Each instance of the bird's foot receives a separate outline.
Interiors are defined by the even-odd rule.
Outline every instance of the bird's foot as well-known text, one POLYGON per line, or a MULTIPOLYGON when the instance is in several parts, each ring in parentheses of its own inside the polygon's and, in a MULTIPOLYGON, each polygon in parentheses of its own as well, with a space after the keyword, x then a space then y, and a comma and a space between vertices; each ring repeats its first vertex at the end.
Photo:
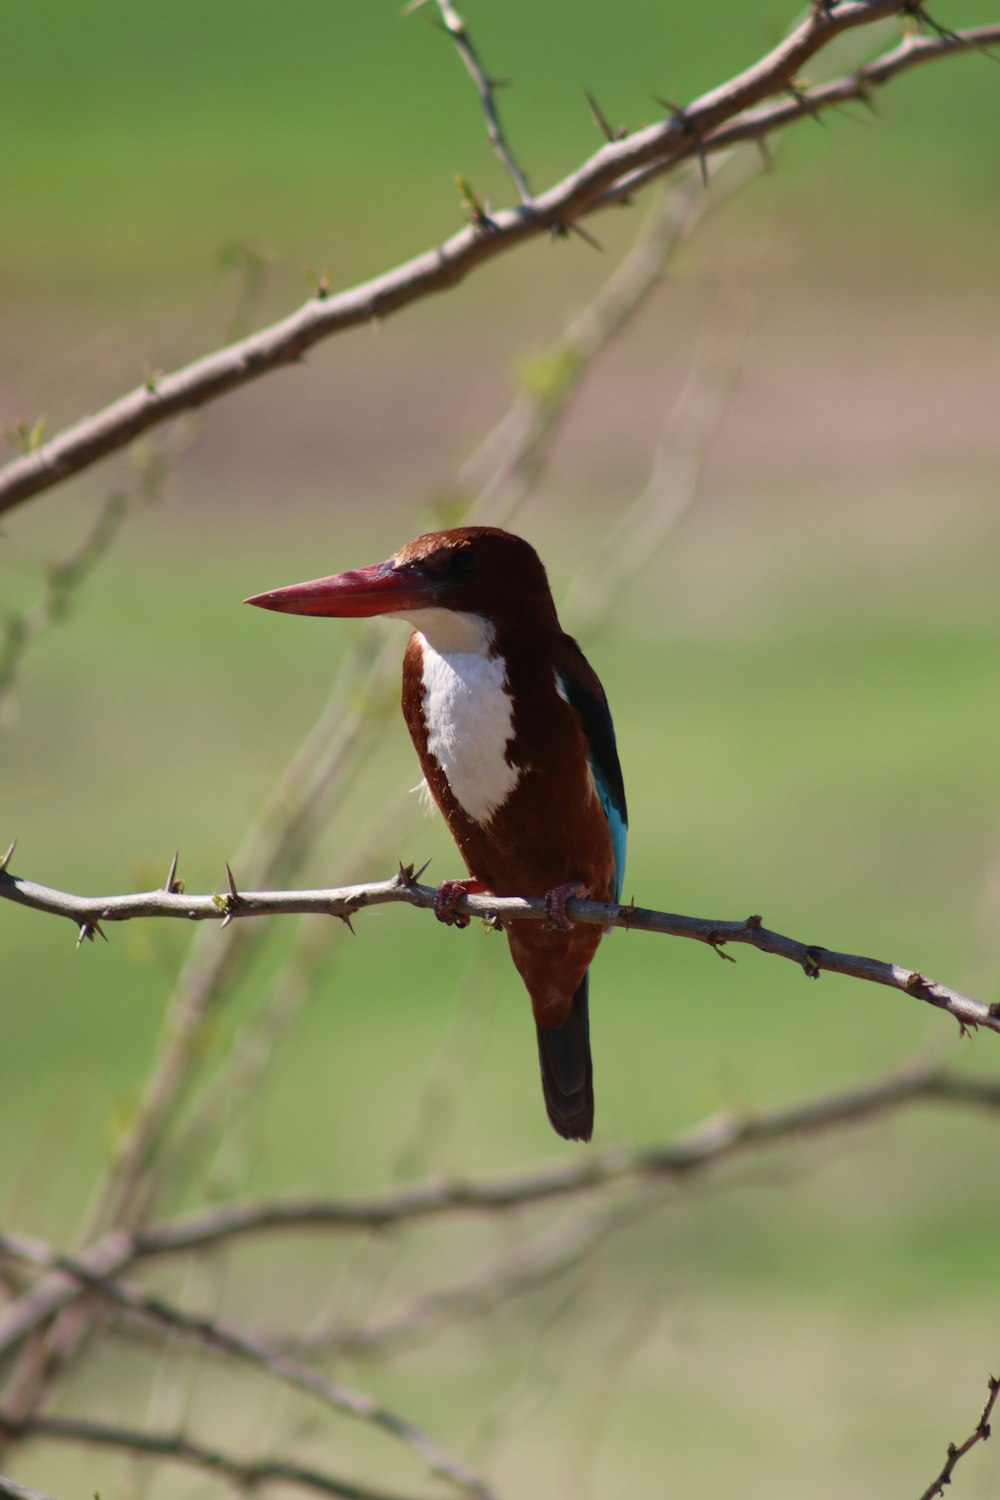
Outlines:
POLYGON ((481 893, 486 890, 485 884, 477 879, 472 878, 463 880, 451 880, 443 882, 436 890, 433 907, 435 917, 446 925, 454 925, 459 928, 466 928, 471 920, 468 916, 456 912, 457 903, 464 895, 481 893))
POLYGON ((586 898, 591 894, 590 887, 581 882, 571 882, 554 887, 547 892, 544 898, 548 921, 546 925, 549 930, 570 931, 573 925, 566 913, 566 902, 572 898, 586 898))

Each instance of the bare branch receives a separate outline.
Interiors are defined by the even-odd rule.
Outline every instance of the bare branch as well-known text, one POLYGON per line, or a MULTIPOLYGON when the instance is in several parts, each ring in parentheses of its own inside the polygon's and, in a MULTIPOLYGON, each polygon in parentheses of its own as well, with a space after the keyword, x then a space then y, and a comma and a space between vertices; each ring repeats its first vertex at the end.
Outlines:
POLYGON ((311 1227, 385 1230, 406 1222, 459 1212, 506 1212, 596 1190, 625 1179, 683 1178, 747 1150, 861 1121, 915 1101, 939 1101, 992 1111, 1000 1109, 1000 1083, 966 1077, 931 1067, 914 1067, 864 1085, 803 1101, 794 1106, 754 1116, 717 1115, 700 1122, 666 1145, 626 1150, 614 1149, 523 1173, 494 1183, 432 1181, 404 1186, 388 1193, 358 1200, 292 1199, 217 1205, 138 1232, 132 1239, 134 1257, 142 1258, 208 1248, 227 1239, 249 1233, 311 1227))
POLYGON ((340 331, 384 317, 460 281, 479 266, 528 239, 568 229, 581 215, 626 199, 648 180, 704 153, 715 153, 743 140, 760 139, 815 112, 853 98, 866 98, 873 85, 886 82, 914 65, 1000 42, 1000 23, 955 33, 911 39, 851 75, 790 97, 786 92, 808 61, 843 33, 899 14, 900 0, 844 0, 835 7, 816 6, 782 43, 748 69, 666 119, 619 140, 607 142, 580 167, 530 202, 489 216, 488 231, 476 221, 433 248, 383 274, 332 297, 325 290, 295 312, 263 330, 139 387, 0 470, 0 514, 84 469, 180 411, 205 404, 273 370, 300 361, 312 345, 340 331), (764 109, 755 107, 780 94, 780 101, 764 109))
POLYGON ((532 194, 526 177, 513 154, 502 127, 495 97, 496 84, 489 79, 463 20, 450 0, 435 0, 443 21, 475 85, 486 118, 488 139, 515 186, 522 203, 531 206, 532 194))
MULTIPOLYGON (((422 909, 434 909, 435 888, 415 882, 410 868, 385 881, 341 888, 289 891, 241 891, 236 902, 231 895, 174 893, 163 889, 133 894, 91 898, 61 892, 23 879, 6 870, 0 871, 0 897, 46 913, 69 918, 87 936, 97 924, 153 917, 200 921, 310 913, 345 918, 373 905, 403 903, 422 909)), ((746 944, 797 964, 810 979, 828 971, 889 987, 950 1013, 964 1030, 981 1026, 1000 1033, 1000 1005, 986 1004, 929 978, 918 970, 797 940, 764 927, 760 916, 724 920, 690 917, 641 907, 574 898, 567 903, 567 916, 575 922, 649 932, 703 942, 722 956, 726 944, 746 944)), ((454 905, 457 913, 502 924, 512 921, 547 921, 544 899, 463 895, 454 905)))
POLYGON ((988 1379, 988 1397, 978 1423, 972 1433, 961 1445, 949 1444, 946 1461, 939 1475, 921 1495, 920 1500, 933 1500, 937 1496, 943 1496, 945 1486, 950 1484, 953 1471, 958 1462, 975 1446, 982 1441, 986 1441, 991 1435, 990 1419, 1000 1391, 1000 1380, 990 1375, 988 1379))
MULTIPOLYGON (((647 1183, 684 1180, 745 1152, 871 1119, 914 1102, 940 1102, 989 1111, 1000 1110, 1000 1083, 972 1078, 925 1066, 916 1066, 871 1082, 757 1116, 715 1115, 688 1130, 669 1144, 637 1149, 615 1149, 569 1159, 493 1182, 424 1181, 358 1200, 304 1197, 216 1204, 134 1232, 116 1229, 76 1256, 73 1271, 49 1277, 0 1310, 0 1356, 10 1350, 74 1298, 82 1281, 105 1282, 142 1260, 208 1250, 244 1235, 312 1229, 339 1231, 389 1230, 406 1224, 456 1213, 505 1213, 591 1193, 631 1179, 647 1183)), ((43 1264, 52 1264, 49 1251, 39 1251, 43 1264)))
MULTIPOLYGON (((0 1413, 0 1435, 21 1439, 36 1437, 118 1449, 141 1456, 170 1460, 215 1473, 246 1490, 268 1483, 284 1483, 345 1500, 405 1500, 405 1497, 350 1482, 275 1455, 246 1460, 196 1442, 181 1433, 149 1432, 67 1416, 35 1416, 15 1420, 0 1413)), ((49 1500, 33 1491, 22 1489, 0 1478, 0 1500, 49 1500)))
POLYGON ((66 1256, 38 1242, 0 1232, 0 1254, 44 1269, 58 1270, 116 1306, 173 1332, 193 1337, 215 1351, 256 1366, 297 1389, 317 1397, 329 1407, 377 1427, 419 1453, 433 1473, 452 1484, 458 1490, 482 1500, 493 1500, 494 1493, 486 1482, 448 1454, 423 1430, 368 1396, 329 1381, 319 1373, 212 1318, 191 1314, 159 1297, 148 1295, 93 1271, 82 1259, 66 1256))

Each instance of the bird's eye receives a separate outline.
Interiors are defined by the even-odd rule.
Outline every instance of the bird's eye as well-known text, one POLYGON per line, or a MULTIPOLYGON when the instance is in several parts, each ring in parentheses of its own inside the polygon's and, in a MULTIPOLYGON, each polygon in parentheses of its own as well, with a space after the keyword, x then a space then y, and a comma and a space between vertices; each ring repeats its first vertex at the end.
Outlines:
POLYGON ((472 549, 467 548, 451 554, 447 566, 449 575, 455 578, 466 578, 476 571, 479 565, 479 559, 477 555, 472 549))

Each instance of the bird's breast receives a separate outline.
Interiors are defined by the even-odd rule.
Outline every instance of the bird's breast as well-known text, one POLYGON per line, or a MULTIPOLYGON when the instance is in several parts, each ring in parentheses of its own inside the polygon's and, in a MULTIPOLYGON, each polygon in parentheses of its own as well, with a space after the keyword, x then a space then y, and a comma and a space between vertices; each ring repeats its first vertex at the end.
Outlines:
POLYGON ((485 825, 514 790, 522 773, 508 758, 514 737, 514 716, 505 658, 482 651, 439 651, 421 634, 422 702, 427 751, 434 757, 447 780, 451 793, 469 819, 485 825))

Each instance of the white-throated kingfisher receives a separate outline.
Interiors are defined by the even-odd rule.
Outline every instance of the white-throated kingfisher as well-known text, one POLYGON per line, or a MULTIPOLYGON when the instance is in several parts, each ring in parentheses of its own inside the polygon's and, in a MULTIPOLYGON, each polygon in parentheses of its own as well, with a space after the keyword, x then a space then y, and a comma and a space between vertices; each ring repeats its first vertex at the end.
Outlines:
POLYGON ((546 898, 551 922, 512 922, 506 932, 512 957, 530 995, 536 1024, 545 1102, 553 1128, 566 1139, 591 1139, 594 1110, 588 1015, 588 971, 604 929, 567 921, 565 900, 579 894, 610 903, 620 898, 626 842, 626 804, 612 721, 601 684, 575 641, 561 630, 543 564, 527 541, 497 528, 472 526, 431 533, 411 541, 383 563, 253 596, 247 603, 282 612, 341 617, 392 616, 413 626, 403 661, 402 709, 428 785, 463 856, 470 879, 443 883, 434 907, 441 920, 468 925, 453 910, 463 891, 546 898))

